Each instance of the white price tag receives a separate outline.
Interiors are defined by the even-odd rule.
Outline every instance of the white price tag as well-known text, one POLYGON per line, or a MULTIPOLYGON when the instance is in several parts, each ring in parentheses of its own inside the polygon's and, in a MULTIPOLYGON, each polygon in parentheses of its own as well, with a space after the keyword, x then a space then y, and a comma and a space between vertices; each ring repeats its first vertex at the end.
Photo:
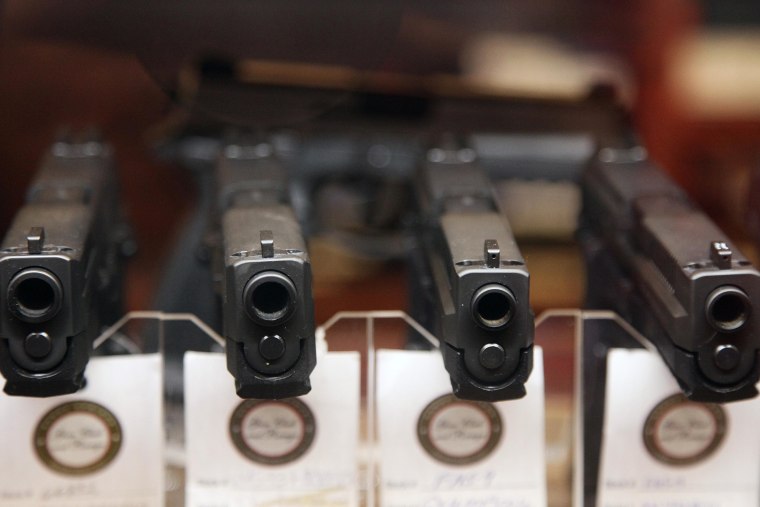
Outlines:
POLYGON ((317 506, 358 506, 357 448, 358 442, 360 379, 359 354, 354 352, 328 353, 321 357, 311 377, 312 391, 305 396, 283 400, 241 400, 235 393, 233 377, 228 373, 224 354, 188 352, 185 356, 185 416, 187 463, 186 502, 187 507, 252 507, 268 505, 317 506))
POLYGON ((86 369, 87 386, 75 394, 49 398, 20 398, 0 394, 0 467, 0 505, 11 505, 15 507, 164 507, 164 457, 162 360, 158 354, 92 358, 86 369))
POLYGON ((379 434, 381 450, 381 503, 385 507, 490 505, 504 507, 546 506, 546 484, 544 450, 544 398, 542 350, 536 346, 534 354, 534 369, 526 387, 528 395, 523 399, 496 403, 466 402, 452 397, 450 383, 440 352, 383 350, 377 352, 377 399, 379 434))
POLYGON ((760 422, 760 399, 719 405, 689 402, 680 393, 679 387, 659 355, 645 350, 612 349, 608 357, 603 438, 597 504, 608 507, 668 507, 673 506, 708 507, 753 506, 758 504, 760 472, 760 433, 757 429, 760 422))

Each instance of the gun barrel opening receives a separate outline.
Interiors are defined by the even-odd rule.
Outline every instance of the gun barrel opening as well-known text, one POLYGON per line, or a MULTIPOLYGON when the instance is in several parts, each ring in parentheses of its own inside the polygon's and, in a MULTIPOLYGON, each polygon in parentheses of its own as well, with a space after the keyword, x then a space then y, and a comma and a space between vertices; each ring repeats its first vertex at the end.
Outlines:
POLYGON ((478 289, 472 299, 471 308, 472 316, 479 325, 487 329, 498 329, 507 325, 512 318, 516 304, 516 300, 510 291, 504 286, 497 284, 489 284, 478 289))
POLYGON ((62 306, 63 292, 61 285, 57 278, 50 271, 40 268, 27 268, 15 275, 9 284, 7 294, 9 309, 17 318, 30 323, 39 323, 49 320, 55 316, 62 306))
POLYGON ((271 271, 267 271, 255 275, 246 285, 243 296, 246 311, 252 319, 264 325, 278 325, 288 320, 292 315, 295 309, 297 294, 296 288, 290 279, 282 273, 271 271))
POLYGON ((730 286, 724 286, 716 289, 708 296, 706 307, 706 313, 708 321, 712 327, 719 331, 735 331, 742 327, 747 321, 749 317, 751 309, 751 303, 746 293, 736 287, 730 286))

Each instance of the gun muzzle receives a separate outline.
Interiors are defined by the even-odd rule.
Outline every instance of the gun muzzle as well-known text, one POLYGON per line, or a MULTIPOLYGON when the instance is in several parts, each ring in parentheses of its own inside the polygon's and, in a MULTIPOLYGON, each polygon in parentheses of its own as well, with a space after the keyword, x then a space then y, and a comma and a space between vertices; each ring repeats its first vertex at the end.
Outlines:
POLYGON ((292 281, 285 275, 276 271, 266 271, 257 274, 250 279, 243 290, 244 306, 249 317, 259 324, 266 326, 274 326, 282 324, 292 317, 296 307, 296 302, 298 297, 296 288, 292 281))
POLYGON ((472 298, 471 309, 472 315, 477 324, 486 329, 492 330, 504 328, 511 320, 517 303, 512 293, 504 286, 500 284, 488 284, 477 291, 472 298))
POLYGON ((707 320, 714 329, 719 332, 732 332, 737 331, 743 327, 747 322, 751 312, 751 303, 749 298, 745 292, 734 286, 723 286, 716 289, 708 296, 705 307, 707 320))
POLYGON ((52 319, 60 310, 62 305, 63 291, 61 284, 57 277, 48 270, 41 268, 28 268, 21 271, 13 277, 8 286, 7 293, 8 309, 19 319, 28 323, 41 323, 52 319))

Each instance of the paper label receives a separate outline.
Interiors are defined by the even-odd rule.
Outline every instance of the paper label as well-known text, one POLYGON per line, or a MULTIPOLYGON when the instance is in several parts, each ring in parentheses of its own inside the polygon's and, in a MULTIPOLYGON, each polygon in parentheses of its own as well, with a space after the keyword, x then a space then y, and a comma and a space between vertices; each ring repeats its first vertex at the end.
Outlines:
POLYGON ((760 400, 752 400, 721 405, 690 402, 680 393, 680 389, 659 355, 645 350, 612 349, 608 357, 604 429, 597 505, 608 507, 668 507, 673 506, 716 507, 758 504, 760 472, 760 434, 757 429, 760 418, 760 400))
POLYGON ((456 507, 475 505, 506 507, 546 506, 546 486, 544 448, 544 402, 542 350, 537 347, 534 353, 534 370, 526 386, 528 394, 524 399, 495 403, 472 402, 460 400, 451 395, 451 386, 440 352, 381 350, 377 352, 377 399, 381 465, 381 505, 388 507, 456 507))
POLYGON ((164 507, 163 406, 162 360, 158 354, 99 357, 91 359, 86 370, 87 386, 76 394, 47 398, 25 398, 0 395, 0 456, 5 456, 0 474, 0 505, 74 507, 164 507))
POLYGON ((266 505, 321 506, 358 506, 358 443, 360 371, 359 354, 354 352, 334 352, 322 356, 311 377, 312 391, 303 397, 281 400, 242 400, 235 394, 233 377, 228 373, 224 354, 188 352, 185 356, 185 397, 187 469, 186 474, 186 506, 191 507, 253 507, 266 505))

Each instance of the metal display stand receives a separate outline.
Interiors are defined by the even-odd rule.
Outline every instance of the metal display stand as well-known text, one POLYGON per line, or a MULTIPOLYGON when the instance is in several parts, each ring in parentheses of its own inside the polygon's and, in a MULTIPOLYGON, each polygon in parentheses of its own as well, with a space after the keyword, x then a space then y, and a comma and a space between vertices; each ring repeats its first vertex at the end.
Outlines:
MULTIPOLYGON (((603 442, 605 393, 607 377, 607 361, 610 351, 620 349, 635 350, 647 347, 648 342, 617 315, 611 312, 568 310, 556 310, 543 313, 536 320, 536 343, 545 350, 547 369, 552 372, 559 357, 553 347, 560 334, 574 336, 576 358, 573 433, 547 430, 546 451, 549 479, 548 505, 568 505, 570 485, 551 478, 573 476, 573 505, 590 507, 596 505, 603 442), (557 456, 567 456, 571 447, 575 447, 573 464, 557 456)), ((360 439, 355 470, 358 487, 357 505, 372 507, 383 504, 381 493, 381 454, 378 438, 379 432, 377 378, 377 357, 379 349, 402 349, 412 332, 435 348, 439 341, 403 311, 378 311, 374 312, 339 312, 316 330, 317 350, 358 352, 361 357, 361 411, 358 423, 360 439)), ((131 312, 104 332, 96 341, 96 356, 101 351, 113 354, 156 352, 163 351, 165 342, 183 340, 183 334, 172 330, 175 323, 193 327, 208 337, 208 350, 222 351, 223 338, 194 315, 153 312, 131 312)), ((164 454, 166 466, 165 484, 167 505, 172 507, 185 506, 185 472, 186 460, 183 398, 173 388, 164 398, 166 445, 164 454)), ((171 358, 165 358, 165 376, 177 376, 176 365, 171 358)), ((536 421, 535 428, 542 428, 545 421, 536 421)), ((231 376, 228 389, 234 390, 231 376)), ((91 481, 98 482, 96 473, 91 481)), ((470 470, 456 467, 451 470, 470 470)))
POLYGON ((164 505, 166 483, 163 450, 163 434, 162 325, 153 326, 126 318, 105 332, 99 341, 85 373, 86 385, 76 393, 44 398, 26 398, 0 395, 1 430, 0 449, 11 459, 5 460, 0 483, 0 505, 31 507, 39 505, 55 505, 59 507, 79 507, 129 505, 156 507, 164 505))
POLYGON ((378 481, 378 461, 376 423, 376 320, 399 320, 403 322, 411 329, 437 349, 440 341, 405 313, 401 311, 375 311, 373 312, 339 312, 317 329, 317 340, 329 342, 328 337, 330 330, 334 330, 341 321, 365 321, 365 338, 364 342, 366 357, 366 366, 363 377, 366 383, 366 389, 363 397, 364 419, 365 423, 362 433, 365 446, 364 456, 360 463, 360 477, 364 477, 362 482, 363 504, 369 507, 378 505, 376 488, 378 481))
MULTIPOLYGON (((404 346, 412 332, 435 348, 439 345, 438 340, 404 312, 398 311, 378 311, 374 312, 339 312, 316 330, 317 350, 357 350, 362 356, 362 414, 360 422, 360 440, 356 476, 359 482, 360 505, 371 507, 382 504, 379 494, 380 477, 379 466, 381 455, 378 442, 376 383, 376 353, 379 348, 398 348, 404 346)), ((185 505, 184 490, 184 472, 186 456, 184 450, 184 427, 182 401, 170 397, 166 402, 167 450, 167 505, 172 507, 185 505)), ((112 327, 113 331, 128 322, 152 320, 161 322, 160 341, 182 339, 165 330, 167 323, 183 321, 191 323, 208 336, 214 344, 220 345, 224 342, 221 337, 193 315, 152 312, 133 312, 112 327)), ((443 372, 443 363, 441 359, 439 367, 443 372)), ((106 339, 108 331, 99 341, 106 339)))
POLYGON ((657 351, 648 340, 615 313, 591 311, 577 313, 574 318, 578 320, 576 381, 574 491, 574 505, 588 507, 625 504, 636 507, 648 505, 756 505, 760 492, 758 477, 760 470, 755 452, 743 452, 760 445, 756 430, 757 422, 760 418, 760 403, 757 399, 725 404, 692 402, 686 398, 657 351))

